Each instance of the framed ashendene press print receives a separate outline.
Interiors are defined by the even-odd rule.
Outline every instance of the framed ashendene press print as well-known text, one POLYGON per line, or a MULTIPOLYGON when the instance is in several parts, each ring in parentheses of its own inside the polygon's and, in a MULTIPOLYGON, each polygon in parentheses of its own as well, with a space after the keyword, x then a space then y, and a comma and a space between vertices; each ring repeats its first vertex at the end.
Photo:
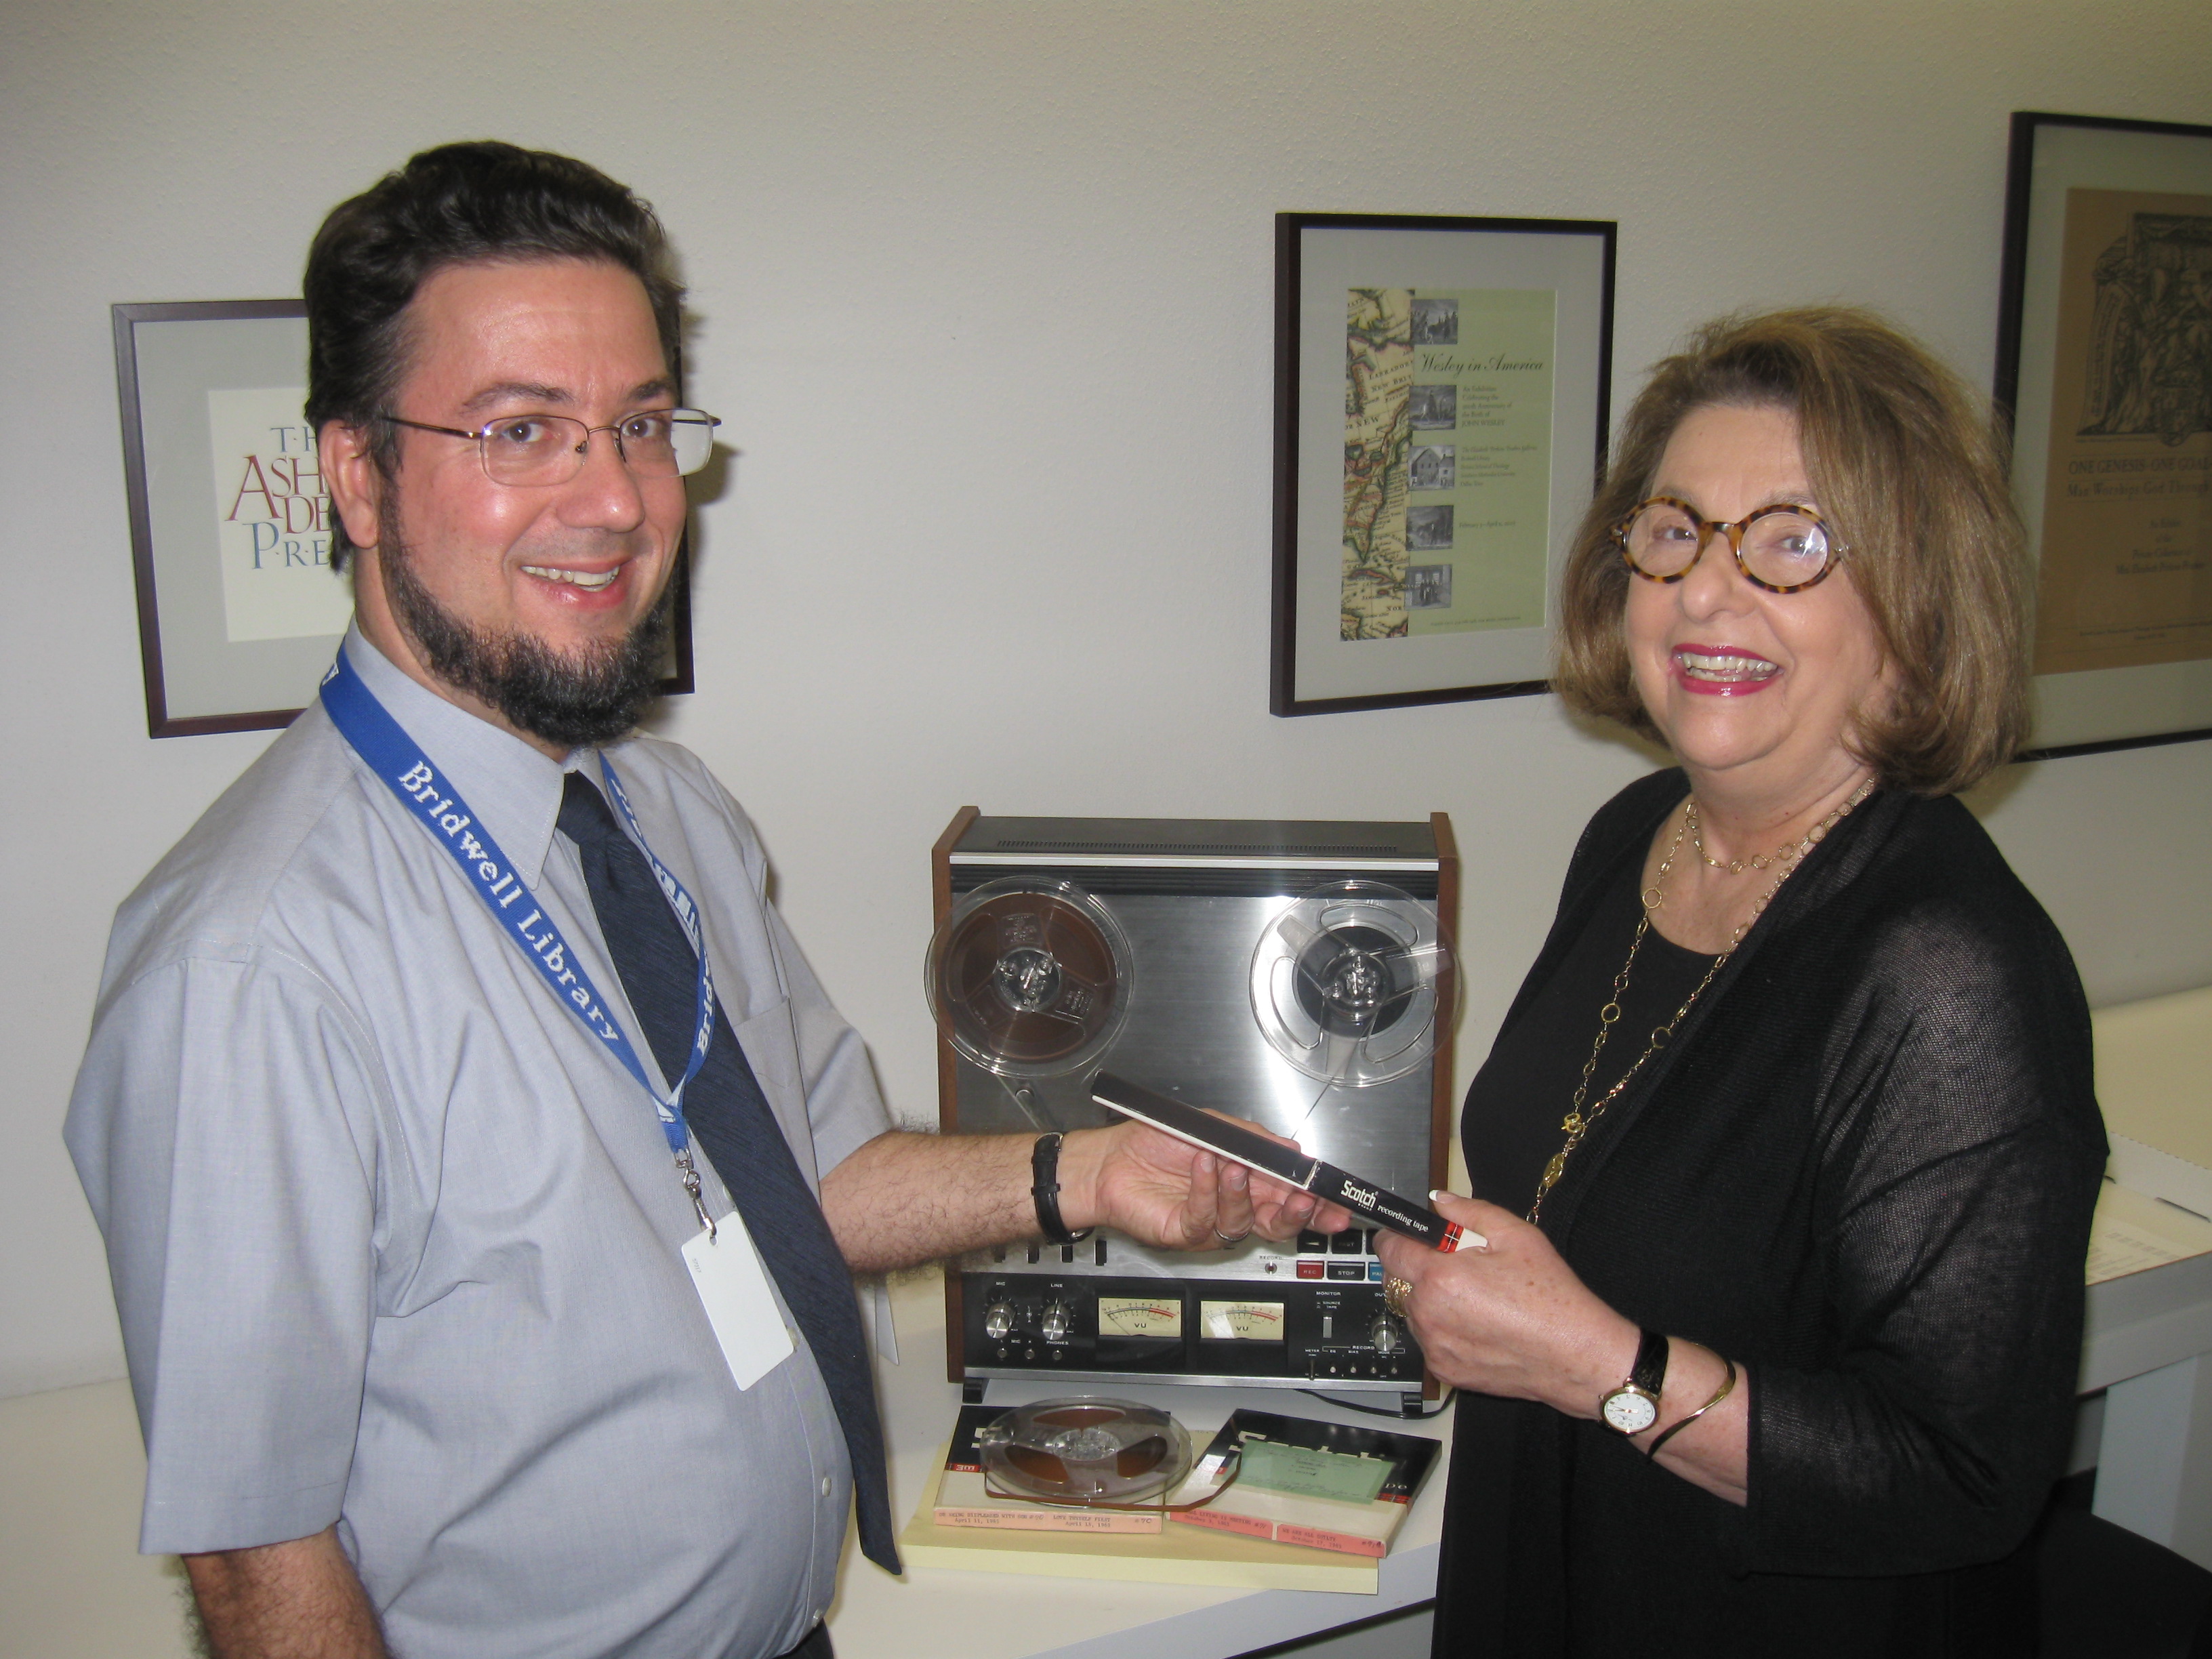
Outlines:
POLYGON ((302 410, 307 355, 303 304, 295 300, 115 305, 112 309, 149 734, 159 737, 283 726, 313 694, 351 616, 350 586, 329 569, 328 505, 302 410))
POLYGON ((1531 693, 1545 690, 1557 574, 1604 457, 1607 433, 1615 228, 1610 222, 1286 213, 1277 216, 1277 355, 1272 712, 1293 715, 1531 693))
POLYGON ((2013 114, 1995 397, 2013 418, 2013 483, 2037 568, 2035 754, 2066 754, 2212 736, 2212 127, 2021 112, 2013 114))
MULTIPOLYGON (((352 584, 330 569, 330 507, 304 410, 307 331, 300 300, 120 304, 112 309, 149 732, 156 737, 284 727, 313 697, 352 616, 352 584)), ((687 564, 678 560, 664 692, 693 689, 687 564)))

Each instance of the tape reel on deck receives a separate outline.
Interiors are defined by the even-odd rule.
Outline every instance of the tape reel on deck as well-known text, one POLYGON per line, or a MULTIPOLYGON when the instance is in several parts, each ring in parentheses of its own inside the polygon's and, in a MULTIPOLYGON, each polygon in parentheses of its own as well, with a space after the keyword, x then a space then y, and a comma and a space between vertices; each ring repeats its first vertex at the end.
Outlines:
POLYGON ((1440 1000, 1449 981, 1452 953, 1438 931, 1432 908, 1387 884, 1351 878, 1315 889, 1278 914, 1263 931, 1251 957, 1249 992, 1254 1017, 1272 1049, 1309 1078, 1352 1087, 1372 1086, 1404 1076, 1425 1062, 1436 1048, 1440 1000))
POLYGON ((1171 1490, 1189 1473, 1193 1457, 1188 1433, 1166 1412, 1135 1402, 1106 1397, 1047 1400, 1008 1411, 978 1431, 975 1436, 988 1479, 1008 1495, 1054 1504, 1116 1506, 1144 1504, 1171 1490))
POLYGON ((1134 970, 1124 931, 1097 898, 1064 879, 1014 877, 992 882, 962 896, 930 942, 925 981, 932 1010, 956 1050, 975 1064, 1000 1076, 1038 1079, 1074 1072, 1098 1059, 1118 1036, 1127 1017, 1134 970))

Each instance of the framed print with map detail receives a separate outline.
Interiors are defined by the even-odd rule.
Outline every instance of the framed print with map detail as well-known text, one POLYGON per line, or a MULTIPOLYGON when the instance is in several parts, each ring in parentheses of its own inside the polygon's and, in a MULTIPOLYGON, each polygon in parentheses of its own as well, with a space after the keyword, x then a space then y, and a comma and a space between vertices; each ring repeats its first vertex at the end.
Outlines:
POLYGON ((2013 419, 2013 484, 2037 569, 2034 757, 2212 737, 2212 127, 2022 112, 2013 114, 1995 397, 2013 419))
POLYGON ((1613 222, 1287 213, 1277 216, 1277 343, 1272 713, 1286 716, 1532 693, 1545 690, 1558 572, 1603 460, 1607 433, 1615 232, 1613 222))
MULTIPOLYGON (((283 727, 312 699, 351 617, 351 583, 330 569, 330 507, 303 410, 307 342, 302 302, 295 300, 113 305, 112 311, 149 732, 158 737, 283 727)), ((679 560, 664 692, 691 690, 692 665, 686 568, 679 560)))

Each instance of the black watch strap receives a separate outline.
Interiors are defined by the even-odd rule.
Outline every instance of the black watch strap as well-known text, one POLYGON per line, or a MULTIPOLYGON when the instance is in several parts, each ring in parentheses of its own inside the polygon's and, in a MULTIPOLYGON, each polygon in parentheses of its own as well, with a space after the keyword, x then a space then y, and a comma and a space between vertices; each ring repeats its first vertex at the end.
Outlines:
POLYGON ((1039 1230, 1046 1241, 1066 1246, 1089 1237, 1092 1229, 1071 1233, 1063 1222, 1059 1204, 1060 1186, 1056 1176, 1062 1135, 1055 1131, 1041 1135, 1034 1145, 1032 1155, 1032 1194, 1039 1230))
POLYGON ((1656 1404, 1661 1397, 1670 1352, 1668 1339, 1665 1334, 1646 1328, 1642 1331, 1639 1345, 1628 1381, 1648 1395, 1656 1404))

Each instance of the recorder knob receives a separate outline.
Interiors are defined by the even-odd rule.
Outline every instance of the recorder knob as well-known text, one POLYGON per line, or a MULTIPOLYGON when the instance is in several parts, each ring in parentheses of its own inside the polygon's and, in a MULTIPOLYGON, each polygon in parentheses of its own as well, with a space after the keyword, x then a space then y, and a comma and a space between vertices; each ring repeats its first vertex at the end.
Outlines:
POLYGON ((983 1321, 985 1334, 994 1341, 1004 1341, 1016 1327, 1016 1310, 1008 1304, 998 1302, 992 1304, 987 1308, 983 1321))
POLYGON ((1386 1314, 1376 1316, 1370 1333, 1370 1344, 1379 1355, 1393 1355, 1401 1352, 1405 1346, 1405 1340, 1397 1322, 1386 1314))
POLYGON ((1067 1337, 1073 1324, 1072 1312, 1065 1304, 1055 1301, 1047 1305, 1042 1313, 1040 1326, 1042 1334, 1048 1341, 1061 1341, 1067 1337))

